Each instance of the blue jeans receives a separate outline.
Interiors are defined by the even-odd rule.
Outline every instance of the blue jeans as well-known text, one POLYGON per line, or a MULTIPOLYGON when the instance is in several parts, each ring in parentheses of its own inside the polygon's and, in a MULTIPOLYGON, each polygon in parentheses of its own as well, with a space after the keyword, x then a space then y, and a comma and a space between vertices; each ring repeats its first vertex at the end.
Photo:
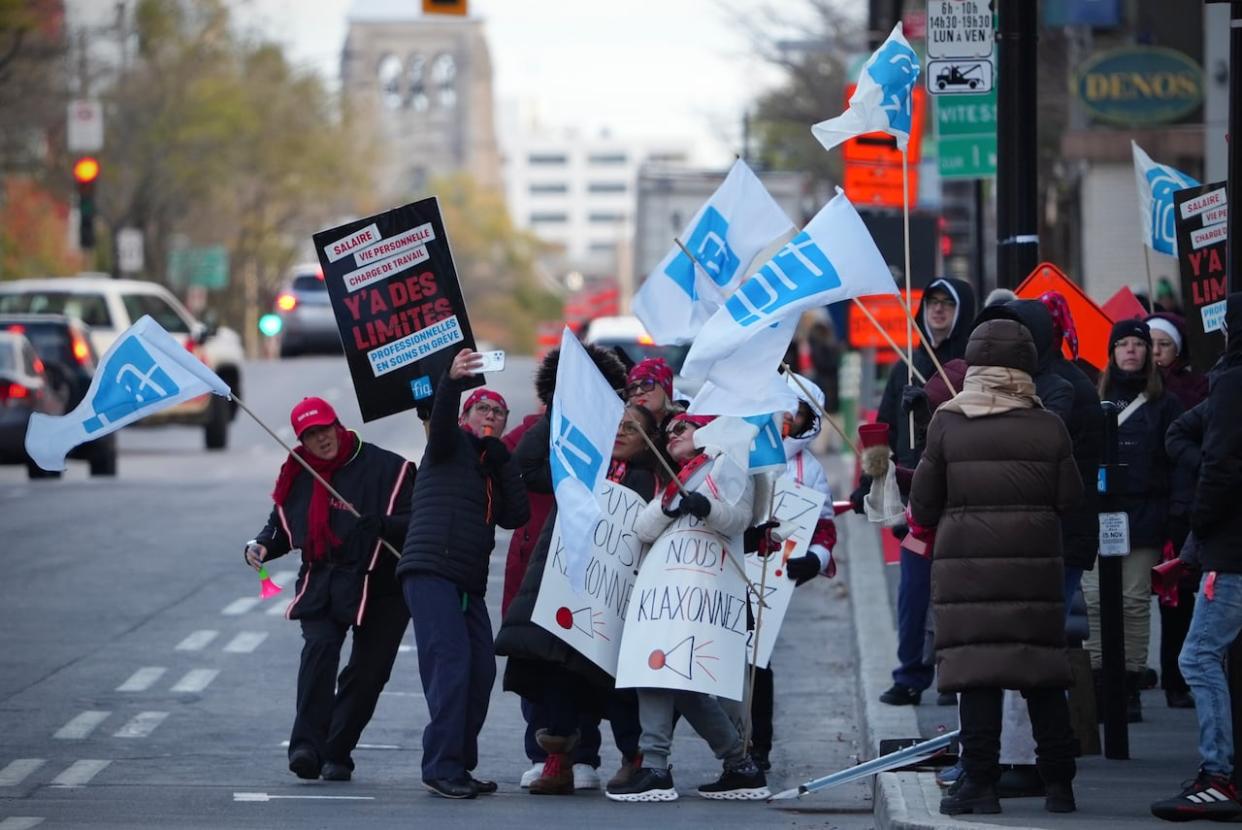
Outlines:
POLYGON ((898 667, 891 672, 895 683, 919 691, 929 689, 934 676, 934 665, 925 662, 926 629, 931 590, 931 559, 908 551, 903 546, 900 550, 900 572, 897 603, 898 667))
POLYGON ((1199 748, 1204 772, 1226 776, 1232 775, 1234 764, 1231 703, 1224 662, 1228 650, 1242 629, 1242 573, 1217 573, 1215 578, 1214 597, 1208 600, 1203 587, 1210 574, 1204 574, 1201 582, 1199 599, 1195 606, 1189 630, 1179 658, 1179 667, 1194 697, 1199 725, 1199 748))
POLYGON ((1073 598, 1080 588, 1084 569, 1080 567, 1065 565, 1063 570, 1064 572, 1064 586, 1063 593, 1064 597, 1066 622, 1068 622, 1071 612, 1073 598))

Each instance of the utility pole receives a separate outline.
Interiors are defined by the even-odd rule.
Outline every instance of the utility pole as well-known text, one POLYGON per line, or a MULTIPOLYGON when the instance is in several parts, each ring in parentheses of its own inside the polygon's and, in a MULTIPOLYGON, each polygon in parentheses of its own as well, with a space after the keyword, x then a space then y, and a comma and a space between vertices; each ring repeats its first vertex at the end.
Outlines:
POLYGON ((1037 156, 1037 20, 1039 4, 1033 0, 996 0, 998 15, 998 55, 997 250, 997 286, 1014 289, 1039 263, 1037 156))
POLYGON ((1227 220, 1226 269, 1228 290, 1232 292, 1242 290, 1242 259, 1239 255, 1239 246, 1242 241, 1242 223, 1238 219, 1242 177, 1242 2, 1231 2, 1230 43, 1230 95, 1228 133, 1228 178, 1227 195, 1230 209, 1227 220))

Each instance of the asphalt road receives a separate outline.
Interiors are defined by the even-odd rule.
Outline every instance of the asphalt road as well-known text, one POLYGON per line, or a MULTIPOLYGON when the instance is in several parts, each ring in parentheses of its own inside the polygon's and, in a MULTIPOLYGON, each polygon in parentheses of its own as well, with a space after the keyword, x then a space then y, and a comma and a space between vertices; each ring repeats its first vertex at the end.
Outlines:
MULTIPOLYGON (((283 743, 291 725, 300 633, 280 615, 288 595, 260 602, 256 576, 242 564, 241 544, 260 528, 270 507, 269 493, 284 452, 244 414, 234 423, 227 452, 206 453, 200 430, 181 427, 123 430, 118 479, 90 479, 78 463, 59 481, 27 482, 23 467, 0 468, 0 830, 40 827, 134 828, 387 827, 411 821, 439 827, 545 827, 558 819, 599 828, 635 826, 641 822, 730 827, 872 827, 870 786, 859 782, 785 806, 705 801, 692 788, 717 776, 719 767, 702 741, 683 725, 674 748, 675 779, 684 797, 671 805, 617 805, 590 791, 567 798, 538 798, 518 789, 517 779, 526 767, 517 699, 495 687, 478 774, 501 782, 501 793, 468 803, 434 799, 419 786, 420 736, 426 717, 411 634, 356 757, 358 768, 353 783, 300 782, 287 771, 283 743)), ((817 580, 797 593, 773 662, 778 676, 774 791, 852 764, 860 748, 848 599, 839 583, 817 580)), ((339 357, 251 363, 246 374, 247 403, 288 439, 288 408, 303 395, 328 397, 347 423, 359 424, 352 388, 339 357)), ((418 460, 424 446, 422 427, 412 413, 358 427, 363 437, 418 460)), ((530 360, 515 359, 491 382, 507 396, 516 418, 534 408, 530 360)), ((506 534, 500 535, 488 599, 496 627, 506 534)), ((272 569, 278 581, 291 582, 296 562, 283 559, 272 569)), ((605 731, 604 779, 615 770, 618 759, 605 731)))

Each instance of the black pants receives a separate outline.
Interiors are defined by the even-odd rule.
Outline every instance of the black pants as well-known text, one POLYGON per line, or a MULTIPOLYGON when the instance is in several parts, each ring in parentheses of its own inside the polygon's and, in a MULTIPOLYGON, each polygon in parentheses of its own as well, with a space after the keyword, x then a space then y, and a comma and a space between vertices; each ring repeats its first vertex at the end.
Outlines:
POLYGON ((550 735, 568 735, 578 730, 581 740, 574 763, 586 763, 598 768, 601 762, 599 755, 601 745, 600 724, 604 717, 610 721, 615 743, 623 758, 630 759, 637 755, 641 725, 639 721, 637 696, 634 689, 624 689, 602 692, 592 688, 580 677, 564 669, 550 667, 545 679, 541 709, 550 735))
POLYGON ((768 668, 756 668, 751 711, 751 752, 765 756, 770 754, 773 744, 774 676, 770 663, 768 668))
POLYGON ((300 620, 304 642, 298 676, 296 713, 288 751, 309 747, 323 761, 331 761, 354 769, 351 754, 374 711, 380 694, 390 675, 408 619, 408 612, 401 596, 392 594, 385 596, 372 596, 368 601, 362 625, 353 627, 353 643, 348 663, 337 678, 341 650, 350 625, 330 616, 300 620))
POLYGON ((1161 628, 1161 686, 1167 692, 1188 692, 1189 688, 1181 673, 1178 663, 1178 659, 1189 629, 1196 599, 1193 585, 1179 585, 1178 596, 1179 602, 1177 607, 1160 606, 1161 628))
MULTIPOLYGON (((1067 783, 1073 780, 1077 769, 1074 757, 1076 742, 1071 723, 1064 689, 1029 689, 1021 692, 1026 700, 1036 746, 1036 764, 1043 781, 1050 783, 1067 783)), ((960 739, 962 763, 965 774, 975 781, 985 784, 994 783, 1000 776, 999 758, 1002 717, 1003 690, 998 688, 964 690, 959 695, 961 732, 960 739)))

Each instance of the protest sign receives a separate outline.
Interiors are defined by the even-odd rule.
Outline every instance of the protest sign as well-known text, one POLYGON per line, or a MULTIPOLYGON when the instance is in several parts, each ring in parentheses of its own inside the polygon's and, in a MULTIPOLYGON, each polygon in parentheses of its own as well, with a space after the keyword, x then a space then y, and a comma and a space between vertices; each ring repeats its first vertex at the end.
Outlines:
POLYGON ((642 545, 634 530, 634 522, 646 503, 636 492, 606 479, 596 493, 602 515, 595 524, 591 536, 590 556, 586 565, 586 590, 582 593, 573 591, 562 536, 562 527, 559 515, 554 526, 538 596, 532 615, 532 621, 558 637, 615 678, 625 615, 634 586, 642 545))
MULTIPOLYGON (((796 483, 790 476, 783 476, 777 480, 773 507, 775 518, 781 523, 777 531, 785 540, 780 554, 769 557, 767 579, 763 579, 764 560, 756 554, 746 554, 746 574, 757 590, 762 582, 767 604, 763 611, 756 664, 763 668, 767 667, 796 583, 788 577, 785 571, 786 563, 807 553, 825 498, 823 493, 796 483)), ((746 653, 748 662, 753 654, 753 630, 747 637, 746 653)), ((758 615, 758 606, 752 593, 749 597, 753 614, 758 615)))
MULTIPOLYGON (((313 236, 364 422, 413 408, 427 409, 438 382, 458 349, 475 345, 436 197, 432 197, 314 234, 313 236)), ((482 377, 468 380, 466 387, 482 385, 482 377)))
POLYGON ((617 669, 617 687, 659 688, 694 691, 741 701, 747 634, 746 589, 739 571, 725 560, 730 556, 740 563, 743 559, 741 538, 723 542, 718 534, 706 528, 701 520, 685 514, 671 524, 643 558, 626 615, 617 669))
POLYGON ((1227 233, 1227 215, 1226 182, 1218 182, 1177 191, 1173 194, 1185 327, 1191 365, 1200 372, 1209 369, 1225 348, 1223 325, 1226 300, 1229 289, 1225 265, 1227 233))

